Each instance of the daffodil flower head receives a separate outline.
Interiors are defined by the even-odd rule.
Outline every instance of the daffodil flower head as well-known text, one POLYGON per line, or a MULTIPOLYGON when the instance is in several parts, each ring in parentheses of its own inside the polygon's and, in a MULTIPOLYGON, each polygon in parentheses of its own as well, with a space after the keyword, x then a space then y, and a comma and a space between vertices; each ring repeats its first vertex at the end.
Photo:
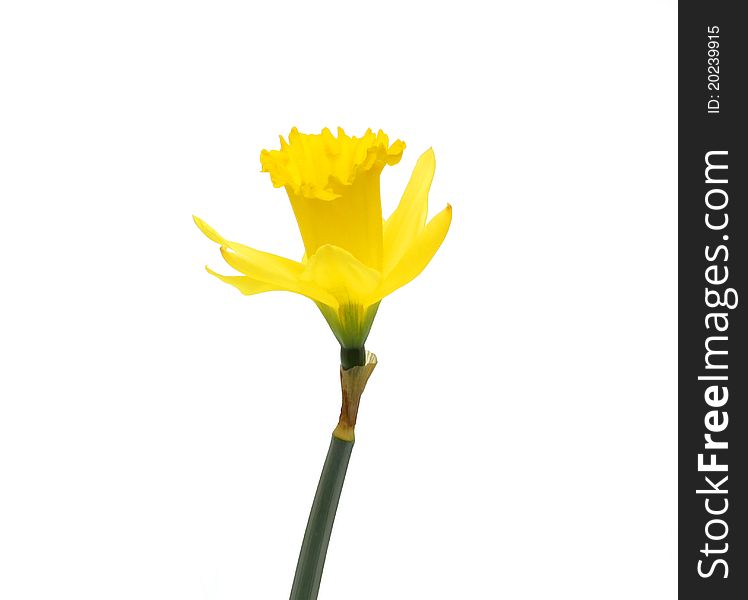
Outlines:
POLYGON ((275 187, 284 187, 290 200, 305 247, 305 254, 301 261, 287 259, 226 240, 197 216, 194 221, 207 237, 219 244, 224 260, 242 275, 222 275, 208 269, 210 273, 248 295, 275 290, 291 291, 308 297, 316 303, 343 348, 362 349, 380 302, 386 296, 415 278, 427 265, 445 238, 451 222, 451 205, 427 223, 428 194, 435 170, 435 155, 430 148, 419 159, 397 208, 387 220, 383 220, 380 193, 380 175, 385 165, 394 165, 401 159, 405 144, 399 140, 390 144, 388 136, 381 131, 376 134, 369 130, 360 138, 349 136, 340 128, 336 137, 326 128, 319 134, 301 134, 294 128, 286 141, 280 137, 280 150, 263 150, 260 156, 263 171, 268 172, 275 187))

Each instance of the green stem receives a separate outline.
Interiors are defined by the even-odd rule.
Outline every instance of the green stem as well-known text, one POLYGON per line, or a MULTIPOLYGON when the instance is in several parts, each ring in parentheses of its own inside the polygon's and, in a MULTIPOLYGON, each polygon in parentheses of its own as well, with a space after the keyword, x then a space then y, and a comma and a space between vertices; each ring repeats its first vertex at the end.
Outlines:
POLYGON ((321 578, 334 520, 354 442, 344 441, 333 436, 323 468, 311 510, 302 544, 290 597, 290 600, 317 600, 321 578))
POLYGON ((343 347, 341 344, 340 356, 341 362, 341 366, 345 371, 355 366, 362 366, 366 364, 366 351, 363 345, 359 347, 351 348, 343 347))

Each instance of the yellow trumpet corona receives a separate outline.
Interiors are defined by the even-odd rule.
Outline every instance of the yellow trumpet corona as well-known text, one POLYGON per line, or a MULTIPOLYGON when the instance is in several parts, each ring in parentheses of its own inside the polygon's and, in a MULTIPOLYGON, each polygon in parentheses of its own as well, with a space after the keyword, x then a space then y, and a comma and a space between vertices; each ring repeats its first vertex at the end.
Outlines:
POLYGON ((301 134, 294 127, 287 142, 280 136, 280 150, 263 150, 260 157, 263 171, 268 172, 275 187, 286 187, 305 247, 305 255, 299 262, 257 250, 225 239, 201 219, 194 217, 196 224, 208 238, 219 244, 224 260, 242 275, 221 275, 206 267, 208 272, 247 295, 276 290, 296 292, 315 301, 341 345, 346 348, 363 347, 381 299, 412 280, 425 268, 444 240, 451 222, 451 205, 447 207, 427 223, 428 194, 435 170, 435 157, 431 148, 420 157, 397 208, 387 220, 383 220, 380 193, 380 175, 385 165, 395 165, 401 158, 405 144, 398 140, 391 144, 386 134, 369 130, 360 138, 348 136, 339 127, 337 138, 326 128, 319 134, 301 134))

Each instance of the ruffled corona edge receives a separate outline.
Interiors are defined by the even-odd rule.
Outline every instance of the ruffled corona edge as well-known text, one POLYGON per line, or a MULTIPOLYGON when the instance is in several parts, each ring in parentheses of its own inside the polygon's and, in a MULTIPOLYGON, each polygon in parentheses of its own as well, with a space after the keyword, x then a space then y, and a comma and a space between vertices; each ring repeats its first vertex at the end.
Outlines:
POLYGON ((362 137, 349 136, 339 127, 337 138, 327 127, 319 134, 303 134, 293 127, 288 137, 288 143, 281 135, 280 140, 281 150, 262 150, 260 157, 263 172, 269 173, 274 187, 286 187, 290 193, 308 198, 330 201, 342 196, 341 188, 352 186, 359 177, 370 171, 381 172, 384 166, 397 164, 400 160, 406 144, 398 139, 390 145, 388 135, 380 129, 376 134, 369 128, 362 137))

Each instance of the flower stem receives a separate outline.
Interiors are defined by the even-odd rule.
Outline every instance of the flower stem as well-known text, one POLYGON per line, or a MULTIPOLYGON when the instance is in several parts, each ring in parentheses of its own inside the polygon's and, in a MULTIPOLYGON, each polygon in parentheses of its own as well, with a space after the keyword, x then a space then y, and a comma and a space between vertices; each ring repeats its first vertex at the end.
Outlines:
POLYGON ((333 436, 330 445, 315 495, 302 544, 290 597, 290 600, 317 600, 321 578, 332 529, 354 441, 345 441, 333 436))
POLYGON ((342 369, 347 370, 353 367, 366 365, 366 351, 363 345, 361 347, 349 348, 341 346, 340 357, 341 365, 342 369))
POLYGON ((341 364, 340 375, 342 394, 342 402, 340 418, 334 432, 320 478, 310 513, 300 552, 291 593, 290 600, 317 600, 322 573, 335 517, 354 441, 354 432, 361 396, 368 380, 377 363, 376 356, 362 348, 341 348, 341 364))

